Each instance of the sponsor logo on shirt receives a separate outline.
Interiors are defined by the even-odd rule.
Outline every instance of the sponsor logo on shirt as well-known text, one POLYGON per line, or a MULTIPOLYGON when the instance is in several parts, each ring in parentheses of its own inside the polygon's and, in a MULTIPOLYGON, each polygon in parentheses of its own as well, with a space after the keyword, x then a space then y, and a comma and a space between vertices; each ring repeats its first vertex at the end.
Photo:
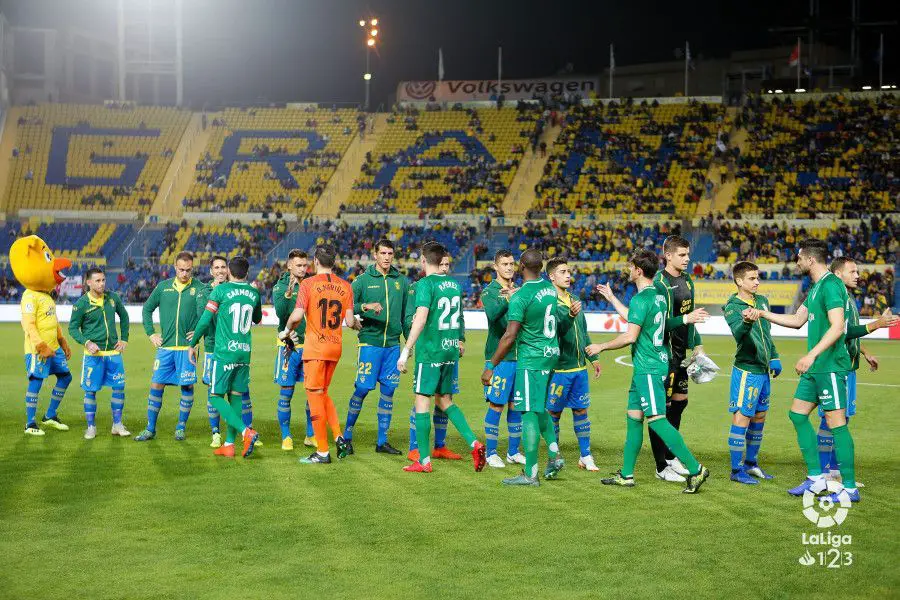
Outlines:
POLYGON ((250 344, 232 340, 228 342, 227 347, 229 351, 235 351, 240 350, 246 352, 250 352, 251 348, 250 344))
POLYGON ((547 357, 558 356, 560 355, 560 351, 558 347, 553 347, 545 346, 543 349, 543 357, 547 357))
POLYGON ((458 348, 459 346, 459 339, 441 339, 441 348, 444 350, 450 349, 455 347, 458 348))

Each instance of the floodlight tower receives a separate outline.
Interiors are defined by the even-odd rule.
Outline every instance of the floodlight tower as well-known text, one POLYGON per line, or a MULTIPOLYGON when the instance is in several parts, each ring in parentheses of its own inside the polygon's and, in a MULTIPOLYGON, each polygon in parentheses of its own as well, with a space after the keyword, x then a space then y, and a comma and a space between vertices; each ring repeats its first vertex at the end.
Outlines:
POLYGON ((376 47, 376 39, 379 33, 378 26, 380 21, 376 18, 371 18, 368 20, 363 19, 359 20, 359 25, 366 33, 366 66, 363 78, 365 82, 365 93, 364 110, 368 110, 370 103, 370 84, 372 77, 370 69, 370 57, 371 51, 376 47))
POLYGON ((183 105, 183 0, 117 0, 118 99, 157 104, 183 105))

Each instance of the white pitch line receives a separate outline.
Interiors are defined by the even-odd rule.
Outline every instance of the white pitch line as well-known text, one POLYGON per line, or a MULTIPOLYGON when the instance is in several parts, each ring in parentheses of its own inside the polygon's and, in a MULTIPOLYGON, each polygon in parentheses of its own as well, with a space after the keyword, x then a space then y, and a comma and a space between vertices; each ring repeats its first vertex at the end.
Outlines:
MULTIPOLYGON (((900 385, 896 384, 887 384, 856 381, 858 386, 882 387, 893 388, 900 388, 900 385)), ((622 355, 615 358, 615 362, 621 366, 632 367, 634 365, 626 360, 626 355, 622 355)), ((796 382, 800 379, 780 377, 780 381, 787 381, 796 382)), ((730 377, 730 376, 719 372, 716 377, 730 377)), ((724 355, 715 355, 719 357, 724 355)))

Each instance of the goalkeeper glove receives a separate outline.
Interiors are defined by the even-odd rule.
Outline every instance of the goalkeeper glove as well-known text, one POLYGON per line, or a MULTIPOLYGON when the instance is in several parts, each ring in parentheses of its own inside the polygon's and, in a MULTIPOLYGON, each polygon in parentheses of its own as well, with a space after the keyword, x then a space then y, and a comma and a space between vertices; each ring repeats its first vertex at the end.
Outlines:
POLYGON ((769 368, 773 378, 777 378, 781 374, 782 370, 782 366, 781 362, 779 358, 774 358, 769 361, 769 368))

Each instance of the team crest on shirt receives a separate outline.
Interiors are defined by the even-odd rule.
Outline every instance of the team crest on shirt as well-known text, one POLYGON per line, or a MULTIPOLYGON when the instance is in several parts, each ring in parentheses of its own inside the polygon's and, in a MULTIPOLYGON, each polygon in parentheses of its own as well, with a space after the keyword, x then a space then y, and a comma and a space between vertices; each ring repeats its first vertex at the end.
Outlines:
POLYGON ((400 289, 400 286, 399 281, 395 281, 395 289, 398 290, 400 289))
POLYGON ((191 297, 192 296, 196 295, 196 288, 191 288, 190 293, 191 297))

